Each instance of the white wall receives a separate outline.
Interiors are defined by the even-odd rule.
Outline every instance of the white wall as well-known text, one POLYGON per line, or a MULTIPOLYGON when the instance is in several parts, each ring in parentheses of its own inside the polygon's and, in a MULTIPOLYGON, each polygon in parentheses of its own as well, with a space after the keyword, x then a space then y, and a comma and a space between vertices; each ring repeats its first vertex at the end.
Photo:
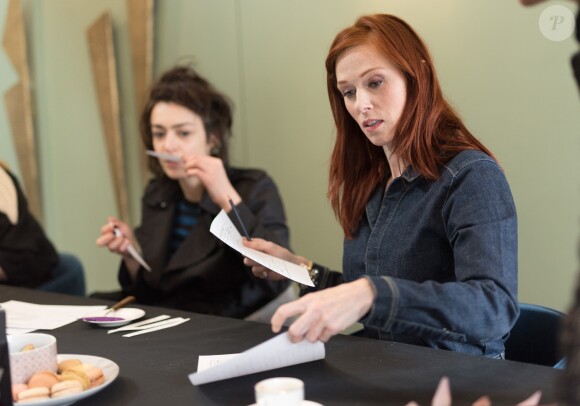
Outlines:
MULTIPOLYGON (((156 74, 184 58, 195 61, 196 67, 234 100, 236 108, 233 163, 264 168, 276 179, 286 205, 294 250, 340 270, 343 237, 325 197, 329 157, 333 141, 333 127, 325 90, 324 57, 334 35, 362 14, 381 12, 396 14, 410 23, 426 41, 432 51, 444 92, 471 130, 498 156, 507 174, 518 208, 520 240, 520 300, 566 309, 578 267, 577 249, 580 214, 580 136, 579 96, 569 64, 570 55, 578 48, 572 38, 559 43, 546 40, 538 29, 539 14, 550 4, 563 4, 575 12, 572 2, 551 2, 531 8, 522 8, 517 0, 381 0, 158 0, 156 7, 156 74)), ((113 11, 125 132, 133 218, 137 221, 141 189, 137 169, 137 140, 125 3, 118 0, 28 0, 24 2, 29 24, 32 68, 37 100, 37 118, 47 232, 60 249, 76 252, 86 265, 90 289, 114 289, 117 259, 93 243, 108 214, 116 214, 85 40, 85 29, 105 8, 113 11)), ((17 166, 3 106, 0 100, 0 159, 17 166)), ((9 88, 17 79, 4 54, 0 51, 0 93, 9 88)), ((0 32, 3 28, 7 0, 0 0, 0 32)))

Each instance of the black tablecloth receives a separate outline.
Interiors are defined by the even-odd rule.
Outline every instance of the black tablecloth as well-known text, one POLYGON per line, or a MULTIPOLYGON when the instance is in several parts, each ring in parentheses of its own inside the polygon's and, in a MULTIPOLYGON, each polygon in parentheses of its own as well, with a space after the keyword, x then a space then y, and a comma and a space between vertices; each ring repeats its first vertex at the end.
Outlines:
MULTIPOLYGON (((495 360, 421 347, 342 335, 333 338, 326 345, 326 359, 195 387, 188 381, 188 374, 196 371, 199 355, 239 353, 274 336, 269 325, 145 306, 132 306, 144 309, 148 318, 163 314, 192 318, 180 326, 129 338, 122 337, 120 333, 107 334, 106 330, 78 321, 58 329, 46 332, 57 337, 58 352, 62 354, 84 354, 104 357, 117 363, 120 368, 120 375, 110 386, 90 397, 77 402, 78 406, 149 405, 248 405, 254 402, 253 385, 263 379, 279 376, 295 377, 304 380, 306 398, 326 406, 341 405, 403 405, 412 400, 428 406, 439 379, 444 375, 450 378, 454 405, 469 404, 482 395, 489 395, 495 405, 514 405, 540 389, 543 393, 542 404, 554 401, 554 383, 560 371, 547 367, 500 360, 495 360)), ((99 300, 0 286, 0 303, 11 299, 41 304, 89 305, 110 303, 99 300)))

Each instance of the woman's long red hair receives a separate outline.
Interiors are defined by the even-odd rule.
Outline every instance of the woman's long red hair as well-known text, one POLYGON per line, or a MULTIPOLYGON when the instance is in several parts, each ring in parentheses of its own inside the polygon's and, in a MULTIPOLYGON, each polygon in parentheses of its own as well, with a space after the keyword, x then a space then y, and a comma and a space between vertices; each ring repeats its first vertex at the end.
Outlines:
POLYGON ((337 134, 330 166, 328 197, 347 238, 353 237, 372 192, 391 172, 382 147, 374 146, 366 137, 356 122, 346 110, 343 97, 337 88, 335 71, 337 61, 344 52, 354 47, 365 44, 373 45, 400 69, 406 78, 407 100, 393 140, 393 151, 424 178, 432 180, 439 178, 442 165, 463 150, 480 150, 493 157, 490 151, 469 132, 457 114, 443 97, 429 52, 423 42, 410 26, 399 18, 390 15, 379 14, 360 17, 354 25, 339 32, 332 43, 326 61, 328 95, 337 130, 337 134))

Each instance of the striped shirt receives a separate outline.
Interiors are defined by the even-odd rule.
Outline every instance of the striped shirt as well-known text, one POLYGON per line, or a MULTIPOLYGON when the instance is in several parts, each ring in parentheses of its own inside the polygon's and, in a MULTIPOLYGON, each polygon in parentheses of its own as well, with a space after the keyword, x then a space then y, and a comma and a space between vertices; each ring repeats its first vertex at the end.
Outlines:
POLYGON ((199 222, 199 217, 202 211, 198 203, 187 202, 184 198, 181 198, 178 203, 174 217, 172 231, 170 239, 169 256, 171 257, 192 230, 199 222))

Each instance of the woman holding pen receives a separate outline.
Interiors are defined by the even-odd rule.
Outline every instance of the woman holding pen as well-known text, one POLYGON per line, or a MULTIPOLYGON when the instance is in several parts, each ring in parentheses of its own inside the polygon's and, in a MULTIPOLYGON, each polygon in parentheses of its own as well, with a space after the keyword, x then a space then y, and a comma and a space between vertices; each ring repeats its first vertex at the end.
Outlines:
POLYGON ((93 296, 115 299, 117 296, 134 295, 140 303, 175 308, 202 313, 239 318, 246 317, 273 299, 288 286, 288 281, 271 281, 255 278, 244 264, 241 256, 210 233, 211 220, 223 209, 242 232, 241 219, 248 235, 273 241, 288 248, 288 232, 283 205, 276 186, 271 178, 262 170, 233 168, 228 165, 228 138, 231 132, 232 114, 228 99, 190 67, 178 66, 164 73, 153 86, 141 117, 140 128, 145 148, 152 152, 150 167, 154 177, 147 186, 142 201, 141 225, 133 233, 128 225, 111 216, 102 229, 96 244, 122 256, 119 276, 122 292, 98 293, 93 296), (140 247, 143 258, 152 271, 145 270, 128 251, 137 242, 140 247))

